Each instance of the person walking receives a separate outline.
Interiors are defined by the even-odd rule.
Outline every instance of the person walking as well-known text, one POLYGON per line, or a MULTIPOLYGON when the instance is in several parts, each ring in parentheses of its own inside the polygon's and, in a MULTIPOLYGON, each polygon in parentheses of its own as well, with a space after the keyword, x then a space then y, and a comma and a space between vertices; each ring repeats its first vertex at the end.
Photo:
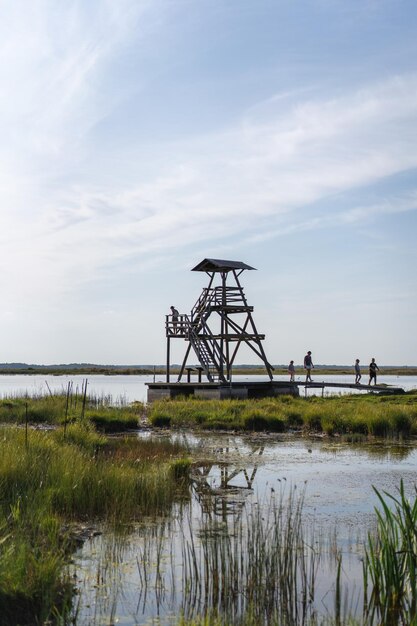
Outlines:
POLYGON ((295 369, 294 362, 292 359, 288 367, 288 372, 290 376, 290 382, 294 382, 295 380, 295 369))
POLYGON ((306 371, 306 378, 305 382, 313 382, 311 378, 311 369, 315 367, 314 366, 312 360, 311 351, 308 351, 304 358, 304 368, 306 371))
POLYGON ((355 384, 360 384, 361 376, 360 364, 360 360, 358 359, 356 359, 355 364, 355 384))
POLYGON ((378 384, 377 383, 377 371, 379 371, 379 367, 377 365, 374 358, 373 357, 369 366, 369 381, 368 385, 371 385, 372 380, 374 380, 374 385, 378 384))

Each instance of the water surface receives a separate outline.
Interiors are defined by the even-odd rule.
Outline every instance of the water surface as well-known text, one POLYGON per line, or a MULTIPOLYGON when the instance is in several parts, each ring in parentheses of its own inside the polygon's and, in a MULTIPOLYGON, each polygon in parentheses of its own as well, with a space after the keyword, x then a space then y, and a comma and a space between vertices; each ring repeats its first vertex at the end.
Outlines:
MULTIPOLYGON (((0 397, 28 394, 30 396, 49 393, 49 389, 53 392, 65 392, 69 382, 73 382, 73 391, 81 390, 84 379, 88 378, 88 393, 98 396, 111 396, 115 402, 129 403, 135 401, 145 402, 147 398, 147 388, 146 383, 164 381, 166 376, 160 375, 104 375, 91 375, 87 376, 73 375, 49 375, 43 376, 39 374, 29 375, 18 375, 0 375, 0 397)), ((402 387, 406 390, 417 389, 417 376, 381 376, 377 377, 379 383, 402 387)), ((328 382, 354 383, 354 376, 344 375, 330 375, 323 377, 314 377, 314 382, 322 382, 321 378, 328 382)), ((269 380, 266 376, 235 376, 234 381, 258 381, 269 380)), ((352 393, 352 389, 330 389, 324 392, 328 395, 346 393, 352 393)), ((321 389, 308 389, 308 395, 321 395, 321 389)), ((273 377, 276 381, 288 380, 288 376, 283 375, 273 377)), ((304 377, 301 376, 295 378, 303 381, 304 377)), ((300 387, 300 394, 304 393, 304 389, 300 387)), ((365 375, 362 379, 367 382, 365 375)))
POLYGON ((76 556, 74 565, 80 591, 77 625, 116 623, 130 626, 149 623, 174 624, 180 610, 192 617, 202 611, 205 600, 196 592, 190 595, 189 583, 184 585, 186 555, 192 545, 198 559, 204 559, 204 533, 210 528, 230 527, 241 519, 245 525, 256 507, 260 507, 266 520, 273 502, 294 493, 304 494, 303 517, 306 530, 323 554, 317 569, 315 605, 320 615, 333 610, 336 554, 341 554, 343 559, 342 585, 352 603, 360 605, 361 593, 363 545, 367 534, 375 525, 374 507, 379 503, 374 488, 395 494, 402 479, 409 496, 414 495, 417 475, 417 450, 414 443, 396 443, 378 442, 354 445, 319 438, 305 439, 287 435, 223 435, 167 434, 159 436, 180 439, 200 460, 193 469, 190 500, 174 506, 170 517, 164 520, 150 520, 136 526, 122 542, 107 534, 86 543, 76 556))

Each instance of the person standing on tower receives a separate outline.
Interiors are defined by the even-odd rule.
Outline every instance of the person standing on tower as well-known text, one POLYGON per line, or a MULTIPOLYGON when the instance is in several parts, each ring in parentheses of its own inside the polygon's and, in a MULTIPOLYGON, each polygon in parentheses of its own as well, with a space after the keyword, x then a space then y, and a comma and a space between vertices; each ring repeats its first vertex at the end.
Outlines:
POLYGON ((170 307, 171 311, 172 319, 173 333, 176 334, 177 332, 177 328, 179 317, 179 313, 177 309, 173 306, 170 307))

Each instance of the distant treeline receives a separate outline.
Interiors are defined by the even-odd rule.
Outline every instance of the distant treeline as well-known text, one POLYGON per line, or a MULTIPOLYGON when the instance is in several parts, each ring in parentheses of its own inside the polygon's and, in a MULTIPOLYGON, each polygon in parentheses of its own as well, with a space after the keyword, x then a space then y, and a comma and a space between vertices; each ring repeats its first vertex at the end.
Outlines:
MULTIPOLYGON (((47 365, 20 363, 0 363, 0 374, 36 374, 63 375, 67 374, 88 375, 149 375, 165 373, 165 366, 148 364, 142 365, 104 365, 85 363, 55 364, 47 365)), ((380 374, 403 376, 404 375, 417 376, 417 366, 397 366, 387 365, 380 367, 380 374)), ((323 364, 315 366, 315 372, 322 374, 352 374, 354 365, 329 365, 323 364)), ((232 367, 235 375, 261 375, 265 373, 265 368, 252 364, 243 364, 232 367)), ((287 365, 274 365, 274 375, 287 374, 287 365)), ((170 372, 174 374, 179 372, 180 364, 171 365, 170 372)), ((296 371, 303 372, 303 365, 296 365, 296 371)), ((367 367, 363 363, 362 371, 366 373, 367 367)))
POLYGON ((0 375, 4 374, 35 374, 64 375, 68 374, 81 375, 93 374, 100 375, 144 375, 158 373, 158 371, 162 371, 162 367, 148 366, 120 366, 106 365, 84 364, 76 364, 42 365, 18 363, 4 363, 0 365, 0 375))

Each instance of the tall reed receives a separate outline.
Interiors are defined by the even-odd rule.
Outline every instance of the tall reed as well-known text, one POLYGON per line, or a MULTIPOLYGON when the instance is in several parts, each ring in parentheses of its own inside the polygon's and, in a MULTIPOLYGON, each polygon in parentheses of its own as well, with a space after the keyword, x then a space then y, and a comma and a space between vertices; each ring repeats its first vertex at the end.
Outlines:
MULTIPOLYGON (((164 576, 175 581, 174 569, 181 568, 180 593, 181 603, 180 608, 185 620, 195 620, 203 613, 207 615, 218 616, 222 624, 240 624, 250 616, 250 623, 265 626, 275 622, 287 626, 299 626, 314 622, 316 618, 315 600, 315 580, 321 555, 313 547, 314 543, 312 535, 302 522, 303 494, 293 490, 287 496, 284 492, 263 505, 252 505, 242 514, 228 518, 204 517, 198 532, 193 529, 191 521, 181 523, 180 556, 173 556, 174 545, 170 542, 171 553, 157 560, 154 541, 152 557, 138 559, 139 578, 143 581, 149 580, 148 561, 170 563, 174 572, 161 571, 155 579, 161 580, 161 587, 165 589, 164 576)), ((150 550, 149 546, 143 550, 148 554, 150 550)))
POLYGON ((377 520, 376 534, 369 535, 364 564, 365 591, 370 591, 365 597, 365 614, 370 623, 377 619, 378 623, 390 626, 400 624, 409 625, 417 623, 417 497, 412 503, 406 497, 403 481, 401 481, 398 497, 386 493, 382 494, 374 488, 382 508, 376 510, 377 520))

